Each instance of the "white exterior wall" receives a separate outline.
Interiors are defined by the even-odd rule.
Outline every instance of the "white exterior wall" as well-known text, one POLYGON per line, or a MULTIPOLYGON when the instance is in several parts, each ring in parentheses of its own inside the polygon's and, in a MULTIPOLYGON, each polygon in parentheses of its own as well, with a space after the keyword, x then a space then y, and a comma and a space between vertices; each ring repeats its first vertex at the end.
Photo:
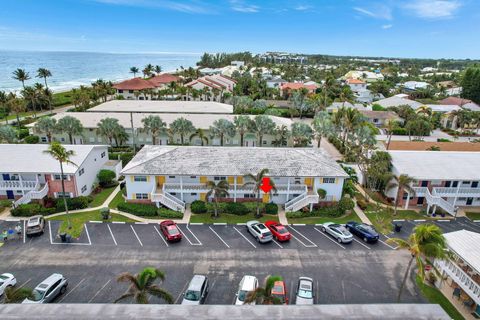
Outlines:
POLYGON ((78 196, 85 196, 90 194, 92 190, 92 186, 97 179, 97 175, 104 165, 108 160, 108 147, 97 147, 92 150, 87 157, 83 163, 79 164, 77 170, 75 174, 76 187, 78 196), (79 172, 83 168, 84 172, 80 177, 79 172), (86 191, 82 192, 83 185, 87 187, 86 191), (104 151, 106 153, 102 159, 101 155, 104 151))
POLYGON ((314 188, 316 189, 320 189, 318 188, 325 190, 327 193, 327 197, 332 196, 333 197, 333 201, 338 201, 341 199, 343 188, 344 180, 346 179, 342 178, 335 178, 336 183, 323 183, 323 178, 319 177, 321 178, 315 178, 314 181, 314 188))
POLYGON ((127 199, 131 200, 134 199, 133 194, 138 193, 144 193, 151 194, 152 191, 156 183, 155 180, 155 176, 147 176, 149 177, 146 182, 136 182, 131 180, 133 180, 132 175, 128 175, 125 177, 127 194, 127 199))

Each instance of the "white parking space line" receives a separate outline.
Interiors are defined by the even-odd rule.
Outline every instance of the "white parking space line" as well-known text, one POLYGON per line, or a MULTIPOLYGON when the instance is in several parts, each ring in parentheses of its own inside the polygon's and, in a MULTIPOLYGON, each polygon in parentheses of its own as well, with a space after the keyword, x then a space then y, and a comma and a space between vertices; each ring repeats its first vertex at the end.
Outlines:
POLYGON ((353 239, 354 241, 366 248, 370 250, 371 250, 371 248, 367 246, 367 245, 360 241, 354 238, 353 239))
POLYGON ((25 245, 26 241, 26 220, 23 220, 23 242, 25 245))
POLYGON ((89 221, 89 223, 96 223, 99 224, 104 222, 101 221, 89 221))
POLYGON ((292 237, 296 239, 298 241, 303 245, 306 247, 318 247, 317 245, 310 240, 305 236, 302 234, 292 226, 289 226, 289 228, 291 228, 293 230, 306 240, 312 244, 310 245, 306 244, 302 241, 296 236, 292 233, 291 232, 292 237))
POLYGON ((220 236, 213 228, 209 226, 209 229, 223 242, 229 249, 230 247, 220 236))
POLYGON ((281 248, 283 249, 283 246, 278 242, 274 239, 271 240, 281 248))
POLYGON ((53 244, 52 236, 51 227, 51 223, 49 219, 48 223, 49 231, 50 243, 53 244))
POLYGON ((31 280, 31 278, 30 278, 27 280, 19 286, 18 287, 19 290, 21 288, 28 284, 31 280))
MULTIPOLYGON (((192 242, 186 234, 180 227, 177 223, 177 227, 182 234, 187 240, 191 245, 202 245, 202 244, 199 240, 198 243, 192 243, 192 242)), ((196 238, 196 237, 187 226, 187 229, 190 233, 192 235, 196 238)))
POLYGON ((239 231, 236 227, 232 227, 247 241, 255 248, 257 248, 246 236, 241 233, 241 231, 239 231))
POLYGON ((169 246, 168 243, 164 238, 160 232, 157 228, 156 226, 153 226, 155 230, 166 245, 167 247, 169 246))
POLYGON ((143 246, 143 244, 140 239, 138 235, 134 229, 133 226, 134 225, 130 225, 131 228, 137 239, 141 246, 143 246))
POLYGON ((180 298, 181 296, 182 298, 183 294, 185 291, 189 283, 189 281, 187 281, 183 287, 181 291, 177 297, 174 302, 174 304, 177 304, 180 298))
POLYGON ((58 301, 60 303, 61 302, 72 292, 82 283, 87 279, 85 278, 83 279, 74 287, 70 290, 58 301))
POLYGON ((196 239, 197 243, 193 245, 202 245, 201 241, 197 238, 195 234, 191 231, 187 223, 186 227, 187 229, 194 238, 196 239))
POLYGON ((89 245, 91 245, 91 241, 88 230, 87 225, 88 224, 84 224, 84 226, 86 233, 89 243, 89 245))
POLYGON ((108 228, 113 240, 115 244, 116 246, 117 244, 117 243, 113 233, 109 225, 107 223, 107 228, 108 228))
POLYGON ((91 303, 100 292, 111 282, 111 279, 107 281, 95 294, 88 302, 89 303, 91 303))
POLYGON ((226 223, 213 223, 213 225, 221 226, 225 226, 228 224, 226 223))
POLYGON ((191 225, 202 225, 205 223, 188 223, 191 225))
POLYGON ((346 249, 345 247, 332 238, 328 235, 324 233, 320 230, 315 227, 314 228, 315 230, 331 241, 337 245, 344 249, 346 249))
POLYGON ((436 221, 440 222, 451 222, 451 220, 447 219, 441 219, 436 221))
POLYGON ((380 239, 377 240, 380 241, 380 242, 394 250, 398 247, 394 247, 388 244, 380 239))

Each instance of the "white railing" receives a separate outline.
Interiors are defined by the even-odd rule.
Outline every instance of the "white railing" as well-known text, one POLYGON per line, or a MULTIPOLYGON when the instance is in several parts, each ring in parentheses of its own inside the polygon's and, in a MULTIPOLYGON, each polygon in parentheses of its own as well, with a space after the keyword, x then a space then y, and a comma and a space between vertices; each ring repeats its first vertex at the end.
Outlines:
POLYGON ((292 204, 287 208, 286 206, 286 210, 289 211, 297 211, 308 205, 313 204, 317 204, 319 201, 319 196, 317 195, 306 195, 305 197, 296 202, 292 204))
POLYGON ((294 198, 290 200, 285 203, 285 208, 286 210, 290 207, 295 203, 299 201, 307 196, 307 192, 305 190, 305 192, 294 198))
POLYGON ((416 187, 414 188, 415 192, 416 197, 421 196, 425 197, 426 200, 429 205, 435 205, 440 207, 450 214, 454 216, 455 208, 452 204, 445 200, 440 196, 436 194, 435 189, 433 190, 433 194, 431 193, 430 192, 428 188, 424 187, 416 187))
POLYGON ((439 196, 451 197, 455 196, 464 197, 480 197, 480 188, 452 188, 441 187, 437 188, 433 188, 434 193, 439 196))
POLYGON ((19 190, 17 189, 24 190, 30 190, 35 188, 37 183, 37 181, 33 181, 27 180, 28 181, 10 180, 3 180, 5 181, 0 181, 0 190, 19 190))
POLYGON ((185 212, 185 202, 182 201, 173 196, 164 190, 165 186, 164 185, 162 190, 156 190, 156 186, 155 185, 151 193, 151 201, 160 203, 172 210, 179 211, 183 213, 185 212))
MULTIPOLYGON (((18 205, 30 203, 32 199, 43 199, 48 193, 49 189, 48 184, 45 184, 43 188, 40 190, 34 190, 30 191, 23 196, 19 199, 14 202, 14 207, 17 207, 18 205)), ((38 189, 38 185, 37 187, 34 189, 38 189)))
MULTIPOLYGON (((165 183, 164 186, 164 190, 175 192, 181 192, 182 190, 185 192, 206 192, 209 190, 205 184, 201 184, 199 183, 195 184, 189 183, 185 183, 181 185, 178 183, 165 183)), ((288 192, 289 194, 301 192, 304 192, 306 185, 290 185, 290 187, 287 185, 276 185, 277 194, 284 194, 288 192)), ((253 193, 254 186, 249 186, 237 185, 236 187, 236 191, 249 192, 253 193)), ((230 189, 232 190, 234 189, 234 185, 230 185, 230 189)))
POLYGON ((466 292, 474 301, 477 305, 480 304, 480 285, 476 282, 464 271, 456 264, 450 260, 435 260, 434 264, 436 268, 448 274, 455 282, 461 286, 462 290, 466 292))

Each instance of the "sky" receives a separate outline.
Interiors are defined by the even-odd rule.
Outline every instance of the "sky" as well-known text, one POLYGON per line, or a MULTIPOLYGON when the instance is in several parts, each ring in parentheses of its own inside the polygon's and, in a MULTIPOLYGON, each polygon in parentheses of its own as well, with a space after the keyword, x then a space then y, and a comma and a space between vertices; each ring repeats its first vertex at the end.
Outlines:
POLYGON ((271 51, 318 54, 430 58, 480 58, 480 0, 265 0, 261 1, 245 0, 67 0, 3 0, 0 12, 0 50, 82 51, 134 53, 157 52, 177 52, 188 53, 249 51, 255 53, 271 51))

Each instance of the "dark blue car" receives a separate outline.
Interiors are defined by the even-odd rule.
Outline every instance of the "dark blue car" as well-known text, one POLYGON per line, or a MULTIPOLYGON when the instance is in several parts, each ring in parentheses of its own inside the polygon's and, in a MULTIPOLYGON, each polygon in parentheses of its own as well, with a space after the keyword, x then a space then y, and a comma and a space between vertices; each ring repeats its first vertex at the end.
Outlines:
POLYGON ((379 235, 377 231, 371 226, 367 224, 355 222, 356 221, 349 221, 351 222, 347 222, 346 227, 351 233, 363 239, 364 242, 374 242, 378 241, 379 237, 379 235))

